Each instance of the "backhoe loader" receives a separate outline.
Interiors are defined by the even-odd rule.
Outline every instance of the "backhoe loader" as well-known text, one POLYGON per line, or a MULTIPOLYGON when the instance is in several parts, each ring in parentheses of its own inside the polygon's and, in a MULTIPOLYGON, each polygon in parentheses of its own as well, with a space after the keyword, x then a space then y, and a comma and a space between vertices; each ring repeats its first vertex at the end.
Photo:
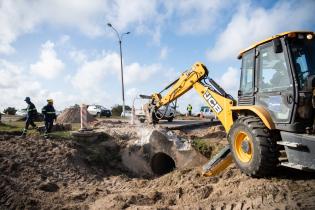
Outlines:
POLYGON ((240 84, 237 101, 227 93, 212 79, 208 77, 209 72, 204 64, 197 62, 177 79, 161 91, 150 96, 150 102, 147 107, 147 112, 150 117, 151 122, 156 123, 158 119, 156 115, 159 108, 175 101, 193 87, 212 110, 225 128, 229 145, 216 155, 216 157, 203 167, 205 175, 214 175, 225 169, 233 160, 242 171, 248 175, 256 177, 269 176, 280 165, 302 170, 315 170, 315 43, 314 32, 297 31, 281 33, 255 44, 241 52, 238 57, 242 62, 240 84), (161 93, 168 90, 163 97, 161 93))

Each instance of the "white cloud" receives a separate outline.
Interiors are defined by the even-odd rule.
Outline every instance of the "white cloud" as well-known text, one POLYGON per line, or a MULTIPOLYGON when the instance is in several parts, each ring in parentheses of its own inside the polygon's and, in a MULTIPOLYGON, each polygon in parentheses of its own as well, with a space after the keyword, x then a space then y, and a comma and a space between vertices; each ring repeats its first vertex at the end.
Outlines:
POLYGON ((131 99, 133 99, 139 95, 139 90, 137 88, 133 87, 134 88, 127 89, 126 93, 126 97, 127 96, 131 99))
MULTIPOLYGON (((77 88, 90 91, 99 89, 99 87, 110 75, 114 75, 117 77, 117 81, 120 82, 121 75, 120 66, 120 56, 116 53, 107 53, 101 57, 93 60, 86 61, 78 70, 71 83, 77 88)), ((148 65, 141 65, 136 62, 124 65, 124 81, 126 85, 131 84, 148 81, 154 74, 158 72, 160 65, 156 64, 148 65)))
POLYGON ((99 87, 105 80, 106 82, 106 76, 110 75, 111 74, 118 73, 120 69, 120 58, 118 54, 114 53, 109 53, 105 56, 100 57, 102 58, 97 58, 93 60, 87 61, 79 68, 76 74, 73 78, 72 82, 73 86, 81 90, 82 91, 86 91, 91 92, 98 91, 99 87))
POLYGON ((0 107, 5 107, 12 106, 18 108, 22 108, 26 106, 24 99, 27 96, 31 97, 32 101, 36 104, 39 110, 46 102, 46 98, 54 98, 56 102, 56 108, 60 109, 70 104, 74 104, 75 101, 77 101, 75 96, 71 94, 58 91, 57 92, 49 91, 43 87, 41 83, 35 80, 21 67, 17 65, 2 59, 0 59, 0 96, 0 107))
POLYGON ((106 16, 109 22, 115 23, 114 24, 118 27, 116 28, 122 29, 126 28, 129 24, 138 23, 136 24, 142 25, 143 24, 154 17, 158 15, 157 11, 158 1, 156 0, 147 1, 145 0, 135 0, 131 1, 127 0, 118 0, 114 3, 108 6, 110 7, 106 16))
POLYGON ((227 93, 233 95, 231 96, 235 96, 238 94, 236 94, 239 87, 240 81, 240 70, 233 67, 229 67, 225 73, 220 77, 215 79, 215 80, 227 93))
POLYGON ((239 1, 231 0, 213 0, 209 1, 201 0, 187 0, 183 1, 168 1, 164 3, 170 15, 175 15, 179 21, 178 30, 181 34, 199 34, 204 32, 208 33, 210 32, 223 22, 227 15, 226 11, 232 12, 234 5, 239 1))
POLYGON ((271 8, 267 9, 253 6, 243 2, 233 17, 230 22, 222 33, 218 38, 213 48, 207 52, 207 57, 212 61, 218 61, 230 58, 236 58, 239 51, 249 46, 249 45, 273 35, 285 31, 307 29, 307 26, 315 23, 314 15, 315 7, 315 1, 280 1, 271 8))
POLYGON ((53 26, 73 28, 78 30, 84 34, 90 37, 100 36, 105 34, 105 21, 113 23, 116 28, 123 30, 132 25, 136 28, 143 26, 150 22, 154 31, 156 24, 152 24, 158 20, 160 15, 157 11, 158 7, 157 0, 152 1, 140 0, 129 1, 125 0, 109 1, 111 0, 93 0, 67 1, 59 0, 49 1, 45 0, 31 1, 9 0, 11 1, 0 1, 0 53, 8 54, 14 52, 14 48, 10 45, 15 42, 18 37, 24 34, 33 32, 39 26, 44 24, 53 26))
POLYGON ((47 79, 52 79, 56 78, 63 70, 64 68, 64 64, 59 58, 58 60, 57 54, 54 49, 54 45, 55 44, 50 41, 46 41, 41 47, 40 59, 37 63, 33 64, 30 65, 31 72, 36 75, 40 76, 47 79))
POLYGON ((59 39, 57 43, 61 45, 65 44, 70 41, 70 36, 68 35, 62 35, 59 39))
POLYGON ((164 59, 168 56, 169 52, 169 48, 167 47, 162 47, 160 52, 160 56, 159 56, 162 61, 164 59))
POLYGON ((159 64, 145 65, 141 65, 138 63, 134 63, 127 65, 125 68, 124 77, 126 84, 132 84, 140 82, 145 82, 149 81, 153 79, 153 75, 157 73, 159 69, 161 69, 160 65, 159 64))
POLYGON ((69 52, 69 55, 70 57, 75 63, 80 64, 85 63, 83 62, 87 61, 87 56, 85 52, 86 51, 80 50, 73 50, 69 52))
MULTIPOLYGON (((91 60, 86 60, 71 79, 72 86, 80 93, 81 102, 83 100, 87 103, 98 103, 107 105, 121 103, 120 91, 121 85, 120 56, 116 53, 107 52, 100 56, 91 60), (106 87, 107 81, 113 80, 114 78, 116 82, 111 81, 111 85, 116 83, 116 90, 110 89, 106 87), (118 97, 114 95, 119 93, 118 97)), ((126 101, 129 103, 137 91, 136 87, 143 84, 150 82, 161 66, 157 64, 147 65, 142 65, 136 62, 129 64, 124 64, 124 79, 125 87, 127 87, 126 96, 126 101)))
MULTIPOLYGON (((42 25, 54 26, 60 28, 65 27, 78 30, 89 37, 95 37, 103 35, 112 35, 106 27, 106 22, 111 22, 118 30, 123 31, 132 28, 135 33, 146 34, 151 36, 154 43, 159 45, 163 28, 174 16, 179 21, 174 23, 177 32, 184 33, 208 32, 222 19, 219 13, 226 9, 230 9, 235 1, 222 0, 204 1, 205 0, 168 1, 150 0, 135 0, 131 1, 125 0, 118 0, 114 1, 106 0, 92 0, 68 1, 58 0, 50 1, 44 0, 30 1, 10 0, 10 1, 0 1, 0 53, 11 53, 15 51, 12 45, 18 37, 24 34, 32 32, 42 25)), ((63 41, 67 41, 67 37, 65 36, 63 41)))

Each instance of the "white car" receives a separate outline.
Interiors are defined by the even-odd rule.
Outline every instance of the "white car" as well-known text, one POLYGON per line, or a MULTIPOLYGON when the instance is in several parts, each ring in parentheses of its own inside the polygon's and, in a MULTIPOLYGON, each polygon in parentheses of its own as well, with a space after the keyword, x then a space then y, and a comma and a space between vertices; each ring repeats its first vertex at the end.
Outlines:
MULTIPOLYGON (((147 98, 144 98, 140 96, 141 97, 138 97, 134 98, 133 105, 135 112, 136 117, 138 118, 140 122, 144 122, 146 119, 146 114, 144 108, 145 105, 149 103, 151 99, 147 98)), ((154 121, 164 120, 168 120, 170 122, 172 122, 175 116, 176 111, 174 107, 170 105, 171 106, 166 106, 160 107, 156 113, 154 121)))
POLYGON ((198 115, 201 117, 208 118, 212 120, 217 118, 216 117, 216 116, 208 106, 202 106, 200 110, 200 113, 198 115))
POLYGON ((161 107, 157 110, 156 115, 157 119, 162 120, 168 120, 168 122, 172 122, 175 117, 175 115, 176 111, 174 107, 170 106, 165 106, 161 107))
POLYGON ((27 113, 26 109, 20 109, 22 110, 17 110, 15 114, 15 115, 23 117, 26 117, 27 113))
POLYGON ((121 117, 124 117, 131 118, 132 114, 132 112, 128 110, 129 111, 125 111, 125 117, 123 112, 121 113, 121 117))
POLYGON ((89 105, 87 109, 87 110, 91 115, 99 117, 103 116, 110 117, 112 114, 110 110, 100 105, 89 105))

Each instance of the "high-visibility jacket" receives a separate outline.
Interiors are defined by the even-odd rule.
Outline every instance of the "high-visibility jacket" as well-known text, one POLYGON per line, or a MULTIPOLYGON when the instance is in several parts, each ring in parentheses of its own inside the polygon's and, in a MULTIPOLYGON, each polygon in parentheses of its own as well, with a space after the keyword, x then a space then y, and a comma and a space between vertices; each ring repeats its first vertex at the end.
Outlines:
POLYGON ((53 120, 56 119, 56 112, 53 106, 53 105, 48 104, 42 108, 42 113, 44 116, 45 121, 53 120))
POLYGON ((190 105, 187 106, 187 111, 192 111, 192 106, 190 105))
POLYGON ((29 117, 33 117, 37 115, 37 110, 35 106, 32 102, 28 102, 28 105, 26 111, 27 109, 27 116, 29 117))

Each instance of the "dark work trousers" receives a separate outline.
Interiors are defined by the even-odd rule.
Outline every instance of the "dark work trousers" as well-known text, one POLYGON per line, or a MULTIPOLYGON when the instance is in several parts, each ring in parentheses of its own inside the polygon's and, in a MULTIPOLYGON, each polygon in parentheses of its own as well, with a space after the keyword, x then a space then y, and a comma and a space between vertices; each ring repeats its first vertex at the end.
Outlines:
POLYGON ((188 115, 191 116, 192 112, 193 111, 188 111, 188 115))
POLYGON ((49 120, 45 120, 45 134, 50 133, 53 127, 53 119, 47 119, 49 120))
POLYGON ((36 126, 34 122, 34 116, 27 116, 26 121, 25 127, 26 131, 29 127, 30 124, 34 129, 36 126))

